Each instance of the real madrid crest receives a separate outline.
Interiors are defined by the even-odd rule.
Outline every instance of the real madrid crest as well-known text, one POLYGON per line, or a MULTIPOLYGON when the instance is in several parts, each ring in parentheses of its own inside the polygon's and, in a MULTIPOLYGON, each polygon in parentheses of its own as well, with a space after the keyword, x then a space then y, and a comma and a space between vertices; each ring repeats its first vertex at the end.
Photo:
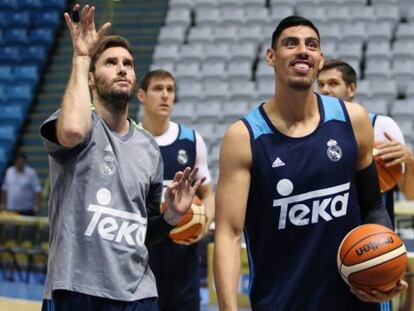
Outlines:
POLYGON ((338 145, 336 140, 330 139, 327 143, 328 148, 327 150, 327 154, 330 159, 335 162, 341 159, 342 155, 342 150, 339 145, 338 145))
POLYGON ((102 165, 101 166, 102 173, 106 176, 113 176, 116 170, 115 160, 112 155, 107 155, 102 159, 104 160, 102 165))
POLYGON ((185 150, 181 149, 178 151, 177 160, 180 164, 185 165, 188 161, 188 156, 185 150))

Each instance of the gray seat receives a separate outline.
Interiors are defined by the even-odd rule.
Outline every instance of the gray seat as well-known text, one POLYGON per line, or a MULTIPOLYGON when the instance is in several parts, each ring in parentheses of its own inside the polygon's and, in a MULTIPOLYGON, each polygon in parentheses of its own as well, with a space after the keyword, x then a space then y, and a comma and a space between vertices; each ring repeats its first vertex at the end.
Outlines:
POLYGON ((185 44, 181 46, 180 54, 179 56, 180 62, 184 63, 187 62, 201 62, 204 58, 204 51, 205 45, 202 43, 198 42, 194 43, 192 42, 189 44, 185 44))
POLYGON ((259 25, 252 25, 246 26, 248 25, 244 25, 240 27, 239 28, 239 32, 238 36, 240 44, 241 43, 251 43, 256 44, 260 43, 263 39, 263 35, 264 31, 263 32, 263 27, 259 25))
POLYGON ((190 8, 172 8, 167 11, 167 14, 165 20, 166 25, 173 26, 183 26, 188 27, 191 23, 191 12, 190 8))
POLYGON ((208 80, 203 82, 204 100, 207 102, 223 102, 228 100, 229 98, 229 86, 227 82, 217 81, 212 81, 208 80))
POLYGON ((390 60, 385 59, 381 60, 372 60, 368 58, 366 62, 365 74, 365 78, 372 81, 373 80, 386 80, 390 78, 391 76, 391 64, 390 60))
POLYGON ((371 86, 368 80, 358 80, 357 83, 357 91, 354 102, 363 103, 367 101, 371 100, 372 96, 372 91, 371 86))
POLYGON ((378 21, 379 22, 374 22, 368 23, 366 27, 367 35, 367 41, 370 42, 390 42, 393 35, 393 27, 390 23, 386 22, 378 21))
POLYGON ((230 45, 230 51, 231 59, 234 61, 244 61, 253 62, 256 56, 258 48, 258 44, 257 43, 249 42, 240 42, 242 43, 238 43, 230 45))
POLYGON ((223 104, 221 113, 222 115, 223 121, 228 123, 232 123, 236 121, 242 117, 247 114, 250 109, 248 104, 246 102, 240 101, 231 101, 223 104))
POLYGON ((274 69, 270 66, 264 61, 260 61, 258 64, 257 69, 255 74, 256 80, 259 84, 263 82, 261 81, 272 81, 274 84, 274 78, 275 74, 274 69))
POLYGON ((406 95, 408 84, 410 81, 414 81, 414 59, 410 60, 408 60, 394 59, 392 63, 392 76, 395 81, 396 81, 399 95, 404 96, 406 95))
POLYGON ((182 102, 178 102, 174 104, 174 108, 172 112, 172 120, 179 123, 189 124, 196 120, 194 115, 195 113, 194 104, 188 102, 186 103, 182 102))
POLYGON ((158 40, 160 43, 167 44, 172 44, 177 43, 175 44, 180 44, 184 42, 186 27, 182 26, 165 26, 160 29, 160 31, 158 36, 158 40))
POLYGON ((176 43, 171 43, 173 44, 159 44, 155 47, 153 55, 153 62, 161 62, 165 61, 174 62, 178 60, 180 56, 180 45, 176 43))
MULTIPOLYGON (((313 4, 308 4, 310 5, 305 5, 297 6, 296 10, 298 14, 305 17, 310 19, 319 28, 325 26, 326 26, 328 20, 327 17, 326 9, 324 7, 320 6, 315 7, 313 4)), ((321 29, 318 30, 321 31, 321 29)))
POLYGON ((230 48, 228 43, 219 43, 215 44, 209 44, 205 46, 204 54, 205 56, 205 61, 212 60, 226 60, 230 57, 229 52, 230 48))
POLYGON ((410 22, 412 23, 403 24, 403 23, 398 24, 398 25, 395 36, 397 40, 407 40, 414 41, 414 21, 410 22))
POLYGON ((384 115, 388 115, 389 113, 389 105, 385 100, 379 99, 369 99, 371 100, 366 100, 362 102, 357 101, 359 102, 358 103, 362 104, 369 112, 384 115))
POLYGON ((279 4, 275 4, 271 5, 271 8, 269 14, 268 25, 275 29, 277 25, 282 19, 286 17, 294 14, 294 4, 290 3, 286 4, 287 3, 281 3, 279 4))
POLYGON ((197 102, 203 100, 203 92, 202 85, 200 82, 194 81, 184 81, 186 82, 181 82, 178 84, 177 91, 177 100, 180 101, 185 102, 183 101, 190 102, 197 102))
POLYGON ((332 42, 338 44, 341 42, 342 38, 342 30, 340 24, 335 24, 327 25, 329 24, 324 24, 320 26, 319 25, 319 30, 322 44, 324 44, 327 42, 332 42))
POLYGON ((406 100, 398 100, 394 101, 391 107, 390 113, 393 118, 400 119, 404 119, 411 120, 412 123, 414 119, 414 103, 413 101, 404 99, 406 100))
POLYGON ((391 25, 395 25, 399 22, 400 18, 400 14, 398 6, 389 2, 385 4, 379 3, 374 5, 374 13, 378 21, 390 23, 391 25))
POLYGON ((397 98, 397 94, 398 94, 396 82, 392 80, 370 80, 370 83, 372 91, 372 99, 377 100, 382 100, 386 101, 389 105, 397 98))
POLYGON ((194 4, 194 7, 196 10, 200 8, 214 7, 218 7, 218 0, 193 0, 194 4))
POLYGON ((262 26, 267 25, 269 18, 269 11, 266 7, 262 6, 254 8, 246 8, 244 11, 245 25, 250 26, 258 25, 262 26))
POLYGON ((200 25, 202 26, 191 27, 189 33, 188 38, 188 42, 193 44, 194 43, 211 43, 213 40, 214 33, 213 32, 213 26, 205 25, 200 25))
POLYGON ((339 42, 337 45, 337 55, 338 57, 346 62, 353 62, 355 61, 360 62, 362 59, 363 51, 363 47, 362 43, 354 42, 355 43, 343 42, 339 42))
POLYGON ((224 81, 227 80, 227 75, 226 62, 223 60, 211 60, 202 63, 201 74, 201 78, 203 81, 210 80, 220 80, 224 81))
POLYGON ((200 7, 195 10, 195 22, 197 27, 204 26, 215 26, 219 24, 221 20, 220 11, 218 8, 214 7, 200 7))
POLYGON ((232 26, 237 27, 241 26, 244 22, 245 20, 244 9, 241 7, 235 7, 231 6, 229 7, 225 7, 220 9, 221 23, 224 27, 232 26))
POLYGON ((200 75, 200 63, 198 62, 180 62, 176 63, 175 73, 176 77, 180 82, 188 80, 190 81, 194 80, 199 79, 200 75))
POLYGON ((414 99, 414 80, 410 80, 412 81, 409 81, 407 85, 406 98, 411 101, 413 101, 414 99))
POLYGON ((356 22, 354 23, 344 24, 342 28, 343 38, 343 42, 352 43, 356 43, 363 44, 366 38, 366 34, 365 23, 361 22, 356 22))
POLYGON ((175 68, 175 62, 167 61, 160 61, 156 62, 153 62, 150 66, 150 70, 156 70, 160 69, 168 71, 173 74, 174 74, 175 68))
POLYGON ((256 90, 255 83, 251 81, 239 81, 235 80, 237 81, 230 81, 229 89, 230 95, 230 100, 237 102, 243 101, 247 102, 251 102, 256 100, 256 90))
POLYGON ((273 75, 272 78, 270 78, 266 80, 261 80, 256 82, 257 96, 259 102, 261 102, 265 101, 269 99, 274 95, 275 89, 275 83, 273 75))
POLYGON ((197 106, 201 106, 200 108, 196 109, 196 123, 213 123, 211 124, 219 123, 221 119, 221 103, 219 102, 209 102, 207 103, 202 103, 197 106))
POLYGON ((169 8, 172 9, 189 9, 193 8, 193 4, 194 4, 193 0, 170 0, 169 3, 169 8))
POLYGON ((372 61, 375 61, 390 60, 391 56, 391 46, 389 41, 381 41, 379 42, 373 41, 367 43, 366 54, 366 58, 372 61))
POLYGON ((338 24, 341 26, 343 26, 349 23, 350 21, 350 13, 349 8, 341 5, 341 3, 335 3, 338 5, 325 6, 324 5, 327 16, 327 22, 329 25, 338 24))
POLYGON ((231 60, 228 64, 227 71, 229 80, 232 81, 236 80, 239 81, 247 81, 251 80, 252 76, 252 63, 249 61, 239 61, 231 60))
POLYGON ((396 60, 402 60, 400 61, 407 60, 412 60, 414 56, 413 57, 414 45, 414 41, 396 40, 393 45, 392 54, 393 59, 396 60))
POLYGON ((215 44, 218 43, 224 43, 233 44, 238 41, 238 28, 240 27, 233 25, 229 26, 216 26, 213 30, 213 36, 214 34, 213 40, 215 44))
POLYGON ((360 7, 356 6, 354 7, 349 7, 350 20, 350 24, 351 23, 363 22, 367 27, 367 25, 375 22, 376 20, 374 13, 374 10, 372 6, 368 6, 360 7))

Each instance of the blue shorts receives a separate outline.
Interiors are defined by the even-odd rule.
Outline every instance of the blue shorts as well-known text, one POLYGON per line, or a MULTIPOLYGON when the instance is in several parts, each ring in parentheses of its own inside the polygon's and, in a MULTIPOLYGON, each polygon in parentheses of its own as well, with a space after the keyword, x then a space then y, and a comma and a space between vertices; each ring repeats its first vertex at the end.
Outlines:
POLYGON ((43 300, 42 311, 120 311, 158 311, 157 297, 143 299, 135 301, 121 301, 105 298, 64 290, 54 290, 52 296, 52 300, 43 300))

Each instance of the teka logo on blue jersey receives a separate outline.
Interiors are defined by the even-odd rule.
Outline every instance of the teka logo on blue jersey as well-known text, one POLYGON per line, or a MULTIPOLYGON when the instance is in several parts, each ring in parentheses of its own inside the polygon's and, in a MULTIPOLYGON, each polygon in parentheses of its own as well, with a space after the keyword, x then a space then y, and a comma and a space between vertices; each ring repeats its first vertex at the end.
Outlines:
POLYGON ((278 229, 285 229, 288 223, 297 226, 304 226, 317 223, 321 221, 328 221, 346 215, 349 195, 350 182, 332 187, 316 190, 305 193, 292 196, 287 196, 293 192, 293 185, 291 181, 287 179, 283 179, 278 182, 277 187, 278 193, 285 197, 281 199, 273 200, 273 206, 280 209, 278 229))

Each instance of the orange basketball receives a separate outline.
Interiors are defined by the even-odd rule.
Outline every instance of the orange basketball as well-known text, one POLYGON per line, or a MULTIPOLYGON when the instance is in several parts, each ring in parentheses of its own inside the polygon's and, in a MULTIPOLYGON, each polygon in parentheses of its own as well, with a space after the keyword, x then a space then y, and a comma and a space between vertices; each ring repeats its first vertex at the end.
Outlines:
MULTIPOLYGON (((196 238, 203 232, 207 222, 207 219, 205 211, 205 207, 202 203, 201 199, 195 196, 193 202, 191 206, 187 212, 173 230, 171 230, 169 236, 173 241, 180 242, 190 243, 196 238)), ((162 212, 164 212, 166 208, 166 204, 162 204, 162 212)))
POLYGON ((396 165, 389 167, 385 167, 385 162, 380 155, 377 155, 378 151, 375 147, 373 153, 377 171, 381 190, 381 192, 385 192, 395 187, 397 183, 401 177, 403 168, 401 164, 396 165))
POLYGON ((357 227, 348 233, 343 240, 339 247, 337 257, 337 263, 340 275, 350 285, 356 288, 366 290, 375 289, 384 292, 388 291, 394 288, 398 282, 403 276, 407 267, 407 253, 404 244, 395 232, 381 225, 373 224, 366 224, 357 227))

